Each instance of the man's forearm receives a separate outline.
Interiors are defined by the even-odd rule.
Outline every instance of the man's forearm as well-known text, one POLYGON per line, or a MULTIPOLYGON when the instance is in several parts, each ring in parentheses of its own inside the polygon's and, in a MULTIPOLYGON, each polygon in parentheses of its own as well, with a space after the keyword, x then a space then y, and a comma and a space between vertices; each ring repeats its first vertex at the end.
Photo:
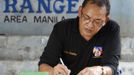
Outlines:
POLYGON ((47 64, 41 64, 39 67, 39 71, 42 72, 48 72, 50 74, 48 75, 53 75, 53 68, 47 64))

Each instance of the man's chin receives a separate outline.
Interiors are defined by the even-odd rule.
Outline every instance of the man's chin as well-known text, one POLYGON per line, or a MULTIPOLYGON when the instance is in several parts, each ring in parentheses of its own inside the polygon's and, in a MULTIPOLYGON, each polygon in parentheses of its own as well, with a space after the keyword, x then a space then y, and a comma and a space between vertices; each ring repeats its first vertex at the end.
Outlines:
POLYGON ((92 33, 85 33, 85 35, 90 37, 91 35, 92 37, 92 33))

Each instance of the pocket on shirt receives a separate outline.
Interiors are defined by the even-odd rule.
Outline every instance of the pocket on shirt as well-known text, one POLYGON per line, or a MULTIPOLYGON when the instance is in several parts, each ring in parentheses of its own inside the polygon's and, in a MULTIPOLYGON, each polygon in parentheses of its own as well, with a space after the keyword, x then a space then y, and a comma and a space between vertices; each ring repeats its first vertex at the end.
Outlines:
POLYGON ((63 50, 63 55, 64 61, 68 63, 68 64, 72 64, 76 62, 78 57, 78 52, 71 50, 65 50, 64 52, 63 50))

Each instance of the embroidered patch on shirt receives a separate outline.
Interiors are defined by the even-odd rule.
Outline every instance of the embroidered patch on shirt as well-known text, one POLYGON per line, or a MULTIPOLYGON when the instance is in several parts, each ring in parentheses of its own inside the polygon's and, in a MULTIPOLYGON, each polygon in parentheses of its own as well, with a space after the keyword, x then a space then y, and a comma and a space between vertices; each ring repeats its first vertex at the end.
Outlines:
POLYGON ((74 56, 77 56, 77 53, 69 51, 64 51, 64 53, 74 56))
POLYGON ((93 54, 94 54, 93 58, 101 58, 103 53, 103 48, 98 46, 95 46, 93 49, 93 54))

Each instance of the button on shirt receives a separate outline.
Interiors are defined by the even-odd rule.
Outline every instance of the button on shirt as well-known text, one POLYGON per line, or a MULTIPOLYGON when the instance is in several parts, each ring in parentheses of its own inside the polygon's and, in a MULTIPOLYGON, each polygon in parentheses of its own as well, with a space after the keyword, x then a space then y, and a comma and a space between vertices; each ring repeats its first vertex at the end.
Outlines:
POLYGON ((57 65, 60 62, 59 58, 62 58, 64 63, 71 71, 71 75, 76 75, 83 69, 87 67, 96 66, 100 65, 101 66, 108 66, 112 68, 113 74, 114 75, 115 75, 117 69, 119 57, 120 57, 120 49, 121 51, 120 44, 120 38, 119 31, 120 33, 119 25, 115 22, 111 20, 108 21, 105 26, 100 29, 98 33, 93 36, 89 41, 87 41, 80 35, 79 28, 79 19, 78 17, 73 19, 68 19, 57 23, 54 27, 52 32, 50 36, 47 44, 41 57, 40 58, 39 65, 44 63, 47 64, 48 64, 53 67, 57 65))

